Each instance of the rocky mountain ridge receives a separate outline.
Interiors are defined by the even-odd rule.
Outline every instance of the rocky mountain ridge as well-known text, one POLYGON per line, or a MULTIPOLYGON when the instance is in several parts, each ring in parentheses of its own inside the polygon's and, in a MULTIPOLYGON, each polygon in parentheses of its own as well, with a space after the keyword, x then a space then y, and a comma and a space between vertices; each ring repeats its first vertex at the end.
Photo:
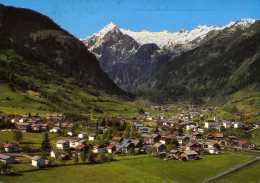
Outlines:
POLYGON ((144 82, 147 80, 157 67, 182 54, 198 47, 203 43, 210 39, 223 30, 227 29, 231 32, 239 29, 243 30, 246 29, 255 22, 255 20, 249 19, 243 19, 238 21, 229 23, 229 24, 221 27, 211 26, 199 26, 190 31, 185 30, 181 30, 177 32, 170 32, 166 31, 158 32, 150 32, 146 31, 136 32, 120 28, 120 27, 112 23, 110 23, 99 32, 94 34, 88 38, 82 40, 89 50, 93 52, 98 58, 103 69, 118 86, 128 91, 136 91, 143 88, 144 82), (156 49, 150 45, 156 45, 156 49))

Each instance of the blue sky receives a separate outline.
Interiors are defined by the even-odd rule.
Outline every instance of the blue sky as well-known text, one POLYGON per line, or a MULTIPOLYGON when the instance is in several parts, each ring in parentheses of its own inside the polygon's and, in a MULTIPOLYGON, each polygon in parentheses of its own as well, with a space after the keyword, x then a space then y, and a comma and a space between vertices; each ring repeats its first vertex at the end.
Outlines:
POLYGON ((198 25, 224 25, 233 20, 248 18, 260 19, 260 0, 0 0, 0 3, 21 7, 33 9, 47 15, 64 28, 66 29, 79 38, 83 38, 92 34, 98 31, 108 23, 111 21, 123 28, 130 29, 136 31, 144 30, 155 31, 167 30, 170 31, 176 31, 180 29, 190 29, 198 25))

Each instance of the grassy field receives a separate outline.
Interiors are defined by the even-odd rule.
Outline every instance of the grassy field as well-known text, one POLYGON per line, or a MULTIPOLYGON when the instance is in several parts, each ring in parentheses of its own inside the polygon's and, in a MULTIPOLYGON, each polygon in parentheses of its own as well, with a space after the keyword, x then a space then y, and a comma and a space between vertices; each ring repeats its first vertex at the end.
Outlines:
POLYGON ((0 111, 4 113, 11 114, 25 114, 30 112, 34 114, 39 113, 37 114, 44 115, 49 110, 48 106, 43 103, 47 102, 42 98, 37 95, 37 93, 30 91, 26 92, 14 91, 6 84, 0 83, 0 111))
POLYGON ((75 183, 73 182, 82 183, 132 183, 166 183, 170 182, 189 183, 189 182, 194 183, 204 180, 205 178, 213 176, 231 167, 249 160, 253 156, 242 154, 227 153, 219 156, 203 156, 203 160, 186 162, 178 161, 166 161, 157 159, 144 155, 141 156, 127 157, 120 158, 116 161, 109 163, 94 165, 80 165, 70 166, 51 168, 47 170, 36 170, 28 171, 31 169, 29 164, 25 164, 15 165, 17 169, 26 171, 21 174, 22 175, 10 177, 0 177, 0 182, 9 183, 18 183, 22 182, 31 183, 47 183, 51 182, 60 183, 75 183))
POLYGON ((260 120, 260 92, 258 92, 251 88, 246 88, 232 95, 229 101, 223 106, 218 110, 218 117, 221 117, 225 119, 235 119, 239 120, 241 118, 238 116, 234 114, 238 112, 243 114, 242 120, 246 121, 247 122, 255 122, 260 120))
POLYGON ((58 88, 58 86, 45 86, 47 91, 50 93, 64 93, 68 95, 68 99, 60 98, 60 103, 55 104, 52 102, 48 101, 38 93, 30 90, 26 91, 15 91, 7 84, 0 82, 0 113, 9 114, 26 114, 30 112, 32 114, 37 114, 41 116, 46 116, 46 114, 56 112, 60 112, 76 114, 89 114, 89 111, 92 111, 93 117, 97 116, 106 115, 115 116, 132 117, 137 115, 140 104, 138 101, 133 102, 124 100, 109 96, 94 96, 90 94, 75 86, 71 89, 58 88))
POLYGON ((252 183, 259 183, 260 181, 260 162, 257 163, 247 168, 237 172, 228 176, 226 176, 221 179, 215 182, 218 183, 252 183))
MULTIPOLYGON (((29 144, 33 146, 34 147, 40 147, 43 139, 44 134, 42 133, 24 133, 23 136, 23 143, 25 144, 29 144)), ((6 131, 4 132, 0 132, 0 143, 12 142, 13 140, 13 136, 12 132, 6 131)), ((57 136, 56 134, 49 134, 49 138, 53 146, 56 142, 58 137, 57 136)))

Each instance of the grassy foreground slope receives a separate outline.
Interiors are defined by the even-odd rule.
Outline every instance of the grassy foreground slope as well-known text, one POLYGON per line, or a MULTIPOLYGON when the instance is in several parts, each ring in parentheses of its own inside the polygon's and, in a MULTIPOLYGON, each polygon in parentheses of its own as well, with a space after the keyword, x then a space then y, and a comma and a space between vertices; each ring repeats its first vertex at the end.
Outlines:
POLYGON ((234 119, 241 120, 249 122, 256 122, 260 121, 260 92, 255 91, 254 88, 247 88, 235 93, 229 97, 226 103, 222 106, 218 112, 218 115, 226 119, 234 119))
POLYGON ((73 77, 69 77, 44 64, 32 61, 24 58, 11 49, 0 50, 0 104, 0 112, 10 114, 22 114, 30 112, 42 115, 53 111, 58 112, 77 114, 87 113, 91 111, 101 114, 105 112, 113 114, 124 115, 130 115, 136 112, 136 109, 131 102, 127 102, 115 96, 109 95, 102 91, 96 89, 90 85, 88 87, 79 85, 77 80, 73 77))
POLYGON ((102 113, 107 112, 113 114, 124 114, 128 115, 135 110, 132 105, 121 98, 129 99, 129 95, 116 86, 113 82, 101 69, 98 61, 94 55, 88 51, 84 44, 72 35, 65 31, 49 18, 37 12, 27 9, 17 8, 6 6, 0 4, 0 102, 0 112, 11 114, 16 113, 21 114, 29 112, 35 113, 39 113, 43 115, 49 112, 59 112, 77 114, 84 114, 93 111, 96 113, 102 113))
POLYGON ((233 183, 231 182, 238 183, 256 183, 260 182, 260 175, 259 177, 260 171, 260 164, 258 161, 258 163, 251 166, 247 168, 230 175, 223 178, 215 182, 218 183, 233 183))
MULTIPOLYGON (((186 162, 176 161, 166 161, 155 159, 145 155, 143 156, 127 157, 121 158, 117 161, 109 163, 94 165, 81 165, 52 168, 47 170, 26 171, 19 176, 7 177, 0 177, 0 181, 7 183, 15 183, 24 182, 31 183, 35 182, 42 183, 47 183, 51 182, 60 183, 75 183, 73 182, 82 183, 117 183, 121 182, 128 183, 166 183, 170 182, 189 183, 194 183, 199 182, 207 178, 215 175, 231 167, 249 160, 253 156, 237 153, 235 154, 231 153, 227 153, 219 156, 204 156, 202 160, 186 162)), ((23 170, 31 170, 30 164, 26 165, 22 164, 23 165, 16 165, 18 170, 21 166, 23 170)))
MULTIPOLYGON (((100 115, 105 114, 121 116, 126 116, 126 117, 134 115, 138 112, 135 104, 133 103, 109 96, 94 96, 75 86, 72 90, 73 94, 68 96, 70 97, 66 99, 59 96, 63 94, 65 95, 69 93, 70 89, 66 88, 62 88, 62 92, 58 94, 61 101, 53 103, 51 99, 46 99, 41 93, 30 90, 23 91, 14 89, 10 87, 7 83, 0 83, 0 113, 9 114, 24 114, 28 113, 37 114, 44 116, 48 113, 57 112, 62 112, 72 114, 79 114, 83 115, 93 111, 93 114, 100 115)), ((59 88, 57 87, 53 87, 53 92, 58 92, 59 88)))

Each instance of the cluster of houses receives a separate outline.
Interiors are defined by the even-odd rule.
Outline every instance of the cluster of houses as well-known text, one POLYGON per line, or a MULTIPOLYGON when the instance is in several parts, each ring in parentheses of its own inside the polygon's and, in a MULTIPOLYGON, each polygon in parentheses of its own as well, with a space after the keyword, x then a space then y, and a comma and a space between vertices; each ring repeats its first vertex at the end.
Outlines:
MULTIPOLYGON (((253 149, 257 147, 245 139, 241 139, 235 136, 225 136, 222 129, 243 129, 248 130, 248 126, 244 122, 215 120, 210 121, 196 122, 193 119, 198 116, 201 117, 201 111, 193 108, 188 112, 182 112, 173 118, 167 118, 161 114, 159 117, 151 117, 150 113, 146 113, 141 117, 129 121, 128 125, 135 129, 139 137, 123 137, 122 133, 113 137, 107 142, 103 144, 97 143, 97 138, 99 134, 96 130, 103 131, 108 130, 109 126, 100 126, 97 128, 94 124, 92 131, 95 131, 95 133, 76 133, 71 130, 73 126, 73 122, 64 120, 64 116, 60 114, 50 115, 44 120, 39 117, 23 116, 10 118, 11 123, 14 124, 15 128, 23 132, 43 132, 58 133, 65 129, 68 129, 65 137, 59 139, 50 153, 50 157, 57 159, 67 160, 71 158, 69 152, 74 151, 81 154, 87 149, 95 154, 103 153, 116 154, 137 154, 150 153, 155 156, 168 160, 172 159, 179 160, 195 160, 200 159, 202 154, 220 154, 225 147, 234 147, 242 149, 253 149), (155 126, 147 124, 147 122, 155 122, 155 126)), ((18 144, 14 143, 6 143, 4 146, 4 154, 0 154, 0 161, 7 163, 13 163, 14 159, 7 153, 16 153, 21 151, 18 144)), ((36 156, 32 158, 32 166, 39 167, 44 167, 50 165, 50 161, 39 156, 36 156)), ((168 106, 165 108, 158 106, 154 108, 164 112, 169 110, 168 106)), ((215 110, 210 108, 203 108, 200 110, 211 111, 215 110)), ((259 128, 259 125, 254 124, 249 128, 259 128)))

